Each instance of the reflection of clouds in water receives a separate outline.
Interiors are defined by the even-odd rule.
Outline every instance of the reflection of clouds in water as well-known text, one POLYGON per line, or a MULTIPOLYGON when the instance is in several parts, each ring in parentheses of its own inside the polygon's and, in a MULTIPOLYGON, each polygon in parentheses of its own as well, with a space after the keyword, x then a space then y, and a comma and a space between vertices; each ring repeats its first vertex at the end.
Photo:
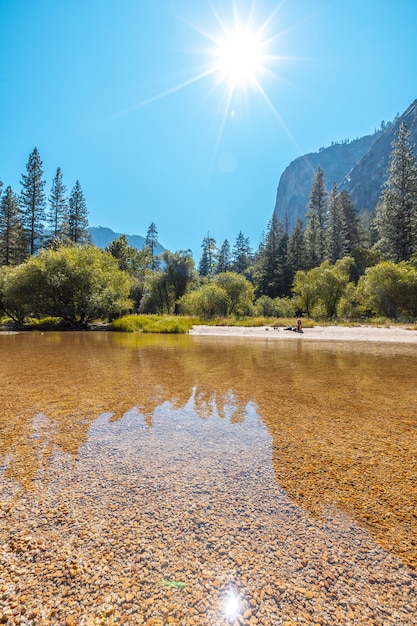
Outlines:
POLYGON ((237 167, 237 160, 234 154, 225 152, 219 156, 218 161, 218 165, 219 169, 225 173, 230 173, 234 171, 237 167))

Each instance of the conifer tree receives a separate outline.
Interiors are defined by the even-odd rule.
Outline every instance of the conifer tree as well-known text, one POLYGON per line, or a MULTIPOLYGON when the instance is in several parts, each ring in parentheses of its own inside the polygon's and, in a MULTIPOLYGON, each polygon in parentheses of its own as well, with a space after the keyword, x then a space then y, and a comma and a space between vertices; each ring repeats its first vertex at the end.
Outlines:
POLYGON ((63 182, 62 172, 60 167, 58 167, 54 178, 52 182, 51 190, 49 198, 49 202, 48 225, 49 225, 52 237, 56 239, 63 239, 68 232, 68 222, 69 218, 68 211, 68 202, 66 196, 66 188, 63 182))
POLYGON ((290 288, 290 275, 287 257, 288 235, 284 233, 284 229, 274 212, 268 226, 267 232, 264 243, 258 252, 254 270, 254 280, 256 284, 256 288, 257 296, 266 295, 272 298, 288 295, 290 288))
POLYGON ((216 272, 218 273, 222 273, 230 271, 232 266, 231 261, 231 250, 230 245, 228 240, 226 239, 223 243, 219 251, 216 272))
POLYGON ((347 230, 341 202, 336 183, 334 182, 327 200, 328 214, 328 222, 326 234, 327 253, 326 258, 333 264, 347 254, 348 246, 347 230))
POLYGON ((158 243, 158 234, 157 227, 153 221, 148 228, 144 244, 144 246, 148 248, 150 252, 151 256, 151 265, 150 269, 154 271, 158 269, 159 265, 159 261, 157 256, 155 253, 158 243))
POLYGON ((27 255, 27 240, 23 225, 23 217, 20 209, 18 200, 11 187, 8 185, 1 199, 0 206, 0 264, 5 265, 14 265, 23 262, 27 255))
POLYGON ((203 250, 199 265, 198 271, 201 276, 208 276, 213 273, 215 268, 218 256, 217 248, 215 239, 209 236, 209 234, 204 238, 201 246, 203 250))
POLYGON ((242 231, 239 231, 235 244, 232 251, 232 268, 235 272, 240 274, 244 274, 247 269, 252 261, 252 257, 253 257, 249 239, 243 235, 242 231))
POLYGON ((346 250, 346 254, 350 254, 354 249, 360 246, 361 242, 361 238, 359 222, 360 222, 358 214, 354 207, 354 203, 350 194, 347 190, 342 190, 338 197, 338 201, 345 225, 346 231, 346 242, 347 246, 346 250))
POLYGON ((43 226, 45 219, 45 196, 44 192, 45 180, 43 180, 43 168, 39 153, 36 146, 30 155, 26 168, 26 174, 23 174, 21 182, 22 188, 20 199, 20 205, 22 209, 24 217, 24 224, 28 237, 30 254, 33 255, 37 248, 41 245, 43 232, 43 226))
POLYGON ((403 121, 393 142, 387 179, 383 189, 380 203, 377 208, 375 221, 379 237, 378 246, 389 260, 396 262, 410 259, 417 249, 417 165, 413 149, 410 143, 410 132, 403 121))
POLYGON ((87 244, 90 240, 90 236, 88 230, 87 207, 80 183, 77 180, 72 190, 69 200, 69 208, 68 231, 69 239, 76 244, 87 244))
POLYGON ((303 223, 303 219, 298 218, 288 242, 288 264, 291 274, 291 281, 297 271, 306 269, 306 262, 305 239, 303 223))
POLYGON ((324 173, 321 167, 318 167, 314 176, 307 213, 307 225, 305 233, 307 263, 309 268, 317 267, 324 260, 326 252, 326 236, 327 214, 327 205, 326 203, 327 193, 325 189, 324 173))

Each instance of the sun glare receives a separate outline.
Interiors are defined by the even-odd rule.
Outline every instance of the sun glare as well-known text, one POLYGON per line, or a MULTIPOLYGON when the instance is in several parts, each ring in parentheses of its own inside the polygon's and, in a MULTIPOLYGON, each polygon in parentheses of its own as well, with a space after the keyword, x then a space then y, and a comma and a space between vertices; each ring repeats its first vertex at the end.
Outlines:
POLYGON ((233 32, 228 32, 224 38, 218 44, 218 49, 213 52, 217 60, 215 67, 216 71, 220 72, 221 79, 226 81, 232 89, 239 84, 244 87, 255 82, 258 74, 262 69, 263 56, 261 49, 261 43, 253 32, 247 29, 245 30, 238 29, 233 32))
POLYGON ((209 19, 202 24, 194 23, 187 23, 205 42, 205 46, 194 49, 194 54, 204 59, 197 72, 186 79, 161 92, 142 101, 123 111, 118 115, 122 115, 166 97, 170 96, 199 82, 211 82, 211 86, 207 90, 208 94, 223 88, 222 104, 217 110, 223 105, 223 115, 216 146, 217 149, 227 119, 237 118, 244 105, 249 110, 250 93, 255 94, 261 98, 286 131, 286 127, 268 93, 269 89, 266 78, 283 80, 277 72, 278 66, 291 58, 277 54, 277 42, 285 31, 277 27, 276 17, 285 0, 280 0, 271 12, 262 20, 260 16, 260 1, 252 0, 246 13, 238 0, 230 0, 221 4, 222 10, 221 15, 212 0, 206 0, 213 19, 209 19), (235 99, 236 92, 243 92, 244 100, 239 96, 235 99))

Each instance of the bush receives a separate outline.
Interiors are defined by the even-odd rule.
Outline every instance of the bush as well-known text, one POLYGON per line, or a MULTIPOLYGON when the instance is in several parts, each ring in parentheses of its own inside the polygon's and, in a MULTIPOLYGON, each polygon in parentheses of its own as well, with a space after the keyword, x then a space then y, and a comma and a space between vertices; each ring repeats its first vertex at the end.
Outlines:
POLYGON ((98 318, 107 319, 131 308, 132 302, 128 299, 131 283, 129 276, 118 268, 117 261, 110 253, 103 252, 95 246, 70 246, 57 249, 44 249, 36 256, 31 257, 23 264, 0 272, 0 306, 16 323, 22 323, 25 318, 50 316, 60 317, 72 326, 83 326, 98 318))
POLYGON ((363 310, 367 310, 373 315, 396 319, 400 318, 413 319, 417 316, 417 271, 412 264, 405 261, 397 264, 390 261, 386 261, 367 269, 364 276, 360 278, 357 290, 357 296, 363 310))
POLYGON ((198 290, 190 292, 182 297, 180 301, 180 311, 185 314, 199 317, 205 320, 220 317, 228 316, 231 304, 229 296, 223 288, 211 282, 204 285, 198 290))
POLYGON ((281 318, 284 317, 295 317, 296 308, 295 301, 289 298, 274 298, 274 299, 264 295, 259 298, 255 303, 255 311, 256 315, 260 316, 281 318))

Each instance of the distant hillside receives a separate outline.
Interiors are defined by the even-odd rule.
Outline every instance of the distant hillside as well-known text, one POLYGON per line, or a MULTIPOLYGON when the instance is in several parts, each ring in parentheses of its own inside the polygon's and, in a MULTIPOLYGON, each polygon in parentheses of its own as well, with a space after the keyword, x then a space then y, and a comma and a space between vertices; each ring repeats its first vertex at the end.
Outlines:
POLYGON ((383 183, 385 182, 392 148, 392 143, 395 139, 395 134, 403 121, 407 124, 410 134, 411 145, 417 146, 417 99, 402 115, 395 120, 394 124, 378 137, 366 154, 362 157, 344 177, 339 186, 339 190, 346 189, 351 195, 357 210, 364 208, 370 210, 374 208, 378 202, 381 195, 383 183))
POLYGON ((381 132, 358 139, 346 144, 335 144, 316 153, 311 153, 300 157, 290 163, 281 176, 277 191, 275 210, 278 218, 285 228, 287 232, 291 232, 298 218, 305 218, 310 193, 315 172, 319 166, 323 169, 327 188, 330 189, 333 182, 340 183, 346 175, 354 166, 370 149, 380 136, 381 132))
MULTIPOLYGON (((97 226, 99 227, 90 227, 88 228, 93 244, 100 248, 104 249, 112 241, 122 235, 122 233, 118 233, 107 227, 97 226)), ((138 235, 126 235, 128 240, 129 245, 138 249, 142 249, 145 241, 145 237, 138 235)), ((155 253, 159 255, 166 249, 158 243, 155 253)))
POLYGON ((334 181, 340 190, 345 189, 351 194, 356 210, 359 211, 364 208, 370 210, 374 208, 378 202, 386 175, 395 134, 403 120, 405 121, 411 133, 411 142, 417 144, 417 99, 392 125, 375 133, 347 143, 335 144, 318 152, 302 156, 293 161, 284 171, 279 182, 274 210, 278 218, 284 225, 287 232, 291 232, 297 219, 305 217, 314 174, 318 166, 323 168, 326 185, 329 191, 334 181))

